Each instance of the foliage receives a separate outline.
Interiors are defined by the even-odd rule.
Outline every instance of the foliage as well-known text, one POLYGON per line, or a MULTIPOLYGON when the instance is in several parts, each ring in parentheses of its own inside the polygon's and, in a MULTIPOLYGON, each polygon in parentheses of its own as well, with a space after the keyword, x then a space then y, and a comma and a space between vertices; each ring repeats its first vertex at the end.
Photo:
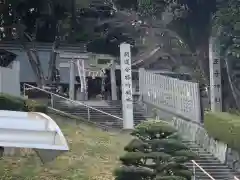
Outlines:
POLYGON ((186 162, 195 158, 197 156, 189 150, 185 145, 181 143, 181 140, 177 133, 176 129, 175 129, 167 123, 162 121, 151 121, 151 120, 142 123, 135 128, 131 134, 136 138, 131 141, 124 149, 127 153, 123 156, 119 157, 122 163, 121 167, 116 169, 115 172, 116 180, 124 180, 131 179, 136 180, 143 179, 170 180, 174 179, 183 180, 190 180, 192 175, 191 171, 189 171, 187 167, 183 165, 186 162))
POLYGON ((240 129, 240 118, 239 116, 230 114, 231 113, 224 112, 212 113, 210 112, 206 114, 204 120, 204 126, 207 131, 209 135, 217 140, 229 145, 227 146, 235 150, 240 151, 240 141, 239 137, 240 129))
POLYGON ((26 111, 30 112, 33 111, 45 113, 47 112, 47 107, 44 105, 40 104, 35 101, 21 98, 20 97, 16 97, 6 94, 2 94, 4 93, 0 94, 0 109, 3 110, 20 111, 26 111))
POLYGON ((27 111, 32 112, 38 112, 47 113, 47 108, 46 106, 39 103, 33 100, 27 100, 25 101, 26 105, 27 111))
POLYGON ((25 103, 23 99, 14 97, 7 94, 0 94, 0 109, 3 110, 21 111, 26 111, 27 109, 25 105, 25 103))
POLYGON ((212 36, 215 36, 221 44, 220 50, 220 54, 224 64, 223 72, 226 71, 226 75, 223 75, 224 81, 229 83, 224 83, 224 87, 226 90, 224 93, 224 97, 230 98, 229 102, 225 108, 225 109, 232 108, 240 108, 239 99, 240 101, 240 91, 239 84, 240 80, 239 77, 240 43, 240 38, 239 40, 240 34, 240 9, 239 11, 240 2, 233 0, 228 0, 226 1, 221 1, 218 5, 218 9, 213 19, 213 23, 212 36), (236 103, 231 103, 234 101, 236 103))
MULTIPOLYGON (((154 41, 159 44, 161 44, 157 42, 162 42, 164 49, 161 47, 162 54, 164 53, 168 53, 171 60, 176 59, 172 66, 178 67, 181 66, 186 66, 193 70, 193 76, 200 78, 197 80, 206 83, 208 82, 209 73, 208 70, 208 41, 211 31, 211 18, 216 10, 216 6, 217 2, 215 0, 211 1, 204 0, 200 1, 196 0, 141 0, 137 1, 133 0, 128 1, 128 7, 125 5, 128 9, 137 6, 137 11, 145 20, 143 21, 151 21, 148 26, 156 26, 155 24, 159 21, 162 25, 155 31, 159 33, 164 32, 162 33, 166 40, 160 39, 155 35, 154 41), (181 46, 188 47, 183 50, 179 46, 175 47, 171 45, 169 46, 169 42, 171 42, 170 44, 181 44, 181 46), (178 43, 171 43, 175 40, 178 43), (175 32, 170 34, 169 31, 175 32)), ((117 3, 121 4, 121 0, 117 0, 117 3)), ((159 56, 162 57, 161 53, 159 56)))
MULTIPOLYGON (((158 19, 160 19, 166 23, 169 27, 180 35, 184 39, 186 44, 188 44, 192 51, 196 52, 198 46, 203 44, 203 40, 207 40, 211 31, 211 16, 215 13, 216 9, 216 0, 211 1, 205 0, 200 1, 196 0, 179 0, 175 1, 171 0, 141 0, 137 1, 139 8, 140 13, 146 16, 154 16, 158 19), (140 12, 142 8, 145 12, 140 12), (145 13, 146 9, 149 9, 147 13, 145 13), (204 34, 204 39, 203 37, 204 34)), ((128 8, 135 6, 136 0, 128 0, 128 8)), ((118 2, 121 4, 119 0, 118 2)))

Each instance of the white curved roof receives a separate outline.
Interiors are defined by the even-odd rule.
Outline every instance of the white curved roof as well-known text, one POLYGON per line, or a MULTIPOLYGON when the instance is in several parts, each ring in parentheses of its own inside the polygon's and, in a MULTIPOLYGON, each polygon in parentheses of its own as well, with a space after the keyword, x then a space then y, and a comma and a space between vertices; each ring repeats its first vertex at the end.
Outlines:
POLYGON ((63 134, 58 126, 55 121, 45 114, 37 112, 28 112, 10 111, 0 110, 0 146, 7 148, 9 147, 14 148, 33 148, 39 155, 43 162, 49 161, 53 159, 62 152, 68 151, 69 149, 67 142, 63 134))

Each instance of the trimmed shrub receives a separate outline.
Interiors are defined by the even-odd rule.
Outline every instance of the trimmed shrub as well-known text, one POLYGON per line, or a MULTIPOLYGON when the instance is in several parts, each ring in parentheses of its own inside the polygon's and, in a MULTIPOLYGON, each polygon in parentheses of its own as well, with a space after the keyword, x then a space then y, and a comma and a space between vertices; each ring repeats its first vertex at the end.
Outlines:
POLYGON ((209 112, 205 114, 204 122, 204 126, 208 133, 211 137, 228 145, 228 147, 229 147, 240 152, 240 117, 236 115, 230 114, 225 112, 221 112, 215 113, 209 112))
POLYGON ((44 105, 40 104, 33 100, 26 100, 26 106, 28 111, 31 112, 38 112, 47 113, 47 107, 44 105))
POLYGON ((1 93, 0 96, 0 109, 3 110, 21 111, 27 111, 27 109, 25 105, 25 100, 17 97, 11 96, 7 94, 1 93))
POLYGON ((3 110, 20 111, 27 111, 25 112, 33 111, 46 113, 47 111, 47 107, 44 105, 40 104, 35 101, 26 99, 19 97, 17 97, 6 94, 1 93, 0 96, 0 109, 3 110))
POLYGON ((176 129, 175 129, 167 123, 162 121, 146 121, 137 126, 131 134, 136 137, 123 149, 128 152, 123 156, 120 159, 122 163, 121 167, 116 169, 115 172, 116 180, 137 180, 141 179, 156 180, 191 180, 192 172, 185 166, 183 164, 188 161, 193 159, 197 156, 188 149, 185 145, 181 143, 181 140, 177 133, 176 129))

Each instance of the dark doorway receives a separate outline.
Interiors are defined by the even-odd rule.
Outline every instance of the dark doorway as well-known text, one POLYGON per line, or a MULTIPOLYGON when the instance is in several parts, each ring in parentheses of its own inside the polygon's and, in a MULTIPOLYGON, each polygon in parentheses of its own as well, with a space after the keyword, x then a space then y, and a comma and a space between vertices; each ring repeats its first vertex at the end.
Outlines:
POLYGON ((97 96, 102 94, 102 79, 101 77, 97 77, 93 78, 92 77, 88 77, 87 80, 87 87, 88 95, 88 99, 97 99, 97 96))

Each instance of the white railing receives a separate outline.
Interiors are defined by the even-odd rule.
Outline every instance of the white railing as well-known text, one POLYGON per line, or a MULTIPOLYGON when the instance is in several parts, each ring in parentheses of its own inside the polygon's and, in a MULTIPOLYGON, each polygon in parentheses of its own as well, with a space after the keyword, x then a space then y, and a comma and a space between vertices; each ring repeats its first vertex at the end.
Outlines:
POLYGON ((80 109, 83 113, 81 118, 87 119, 89 121, 95 121, 93 122, 99 121, 98 123, 102 125, 106 125, 112 123, 111 121, 110 123, 110 119, 114 119, 116 121, 113 123, 119 123, 120 125, 123 123, 123 119, 117 116, 103 111, 90 106, 86 104, 79 101, 72 100, 62 96, 34 86, 25 83, 23 89, 23 93, 25 97, 29 96, 27 92, 27 90, 31 92, 31 91, 35 90, 35 94, 42 94, 38 97, 37 96, 32 98, 35 99, 35 98, 40 101, 46 105, 51 109, 57 111, 61 111, 66 114, 74 115, 74 108, 76 108, 80 109), (99 116, 99 114, 101 115, 105 115, 106 119, 101 119, 101 117, 97 117, 96 118, 96 114, 99 116), (69 108, 67 110, 59 108, 59 107, 63 107, 60 105, 62 105, 69 108), (40 97, 45 96, 42 98, 40 97))
POLYGON ((235 176, 234 175, 234 180, 240 180, 240 179, 235 176))
POLYGON ((144 69, 140 69, 139 76, 139 80, 140 94, 143 101, 147 103, 151 104, 159 108, 191 120, 197 122, 201 122, 201 115, 200 96, 199 87, 198 83, 194 83, 173 78, 153 73, 144 69))
POLYGON ((193 180, 198 180, 198 178, 196 174, 197 167, 199 169, 200 169, 201 172, 206 175, 206 178, 208 178, 212 180, 217 180, 215 179, 208 173, 197 163, 193 160, 192 159, 193 171, 193 180))

